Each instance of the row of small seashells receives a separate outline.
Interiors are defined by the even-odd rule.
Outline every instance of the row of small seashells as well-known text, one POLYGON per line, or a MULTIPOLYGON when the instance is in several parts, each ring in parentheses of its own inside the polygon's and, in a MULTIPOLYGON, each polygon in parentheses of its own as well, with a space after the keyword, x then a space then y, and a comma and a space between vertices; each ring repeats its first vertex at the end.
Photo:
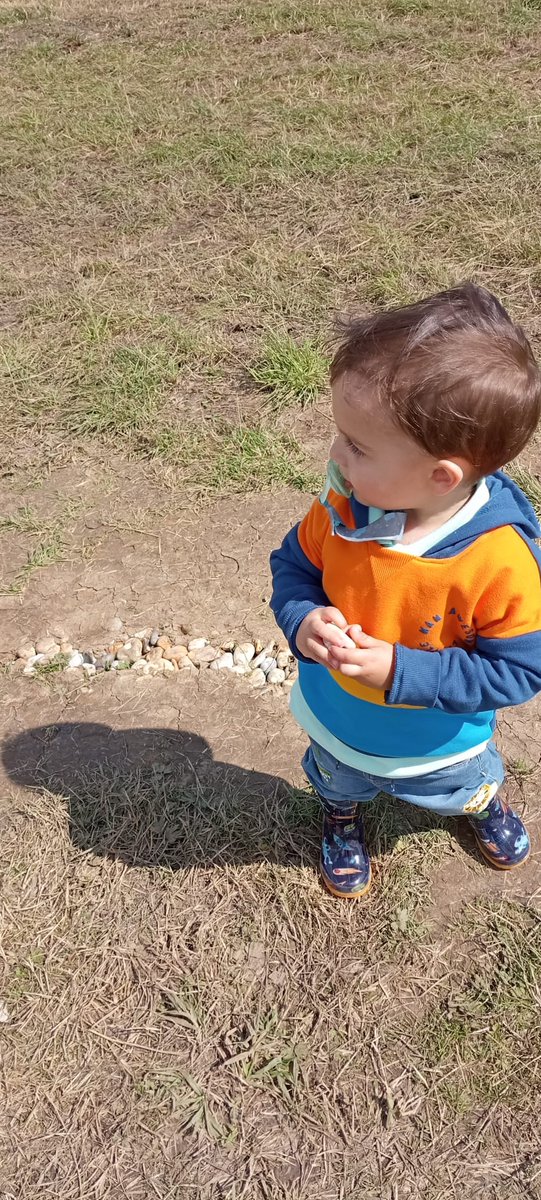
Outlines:
POLYGON ((192 673, 205 669, 229 672, 247 678, 251 686, 258 689, 267 685, 281 686, 287 690, 292 687, 297 674, 296 659, 285 646, 281 646, 273 639, 265 644, 260 640, 237 642, 231 638, 219 645, 214 645, 204 636, 193 637, 186 641, 176 640, 158 629, 140 631, 124 639, 115 640, 101 651, 79 650, 66 640, 58 640, 48 636, 37 640, 34 645, 26 640, 18 647, 16 663, 12 664, 26 676, 44 676, 58 671, 90 677, 106 671, 130 670, 144 675, 171 674, 180 671, 192 673))

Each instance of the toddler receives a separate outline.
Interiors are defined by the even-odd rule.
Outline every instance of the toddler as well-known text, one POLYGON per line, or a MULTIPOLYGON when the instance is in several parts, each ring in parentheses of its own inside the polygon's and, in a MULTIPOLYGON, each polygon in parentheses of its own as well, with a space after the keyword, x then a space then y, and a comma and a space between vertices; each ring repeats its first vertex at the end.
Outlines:
POLYGON ((372 881, 360 807, 382 791, 442 815, 464 815, 470 820, 480 852, 495 867, 508 870, 525 862, 531 846, 524 823, 499 794, 505 771, 493 741, 496 709, 525 702, 541 689, 541 552, 535 541, 541 533, 534 511, 523 493, 499 468, 516 456, 532 437, 541 411, 541 378, 527 338, 492 294, 470 283, 406 307, 342 322, 330 373, 335 434, 324 492, 272 556, 273 612, 299 662, 299 678, 291 693, 291 710, 311 741, 302 763, 324 809, 321 872, 325 887, 335 896, 354 899, 366 893, 372 881))

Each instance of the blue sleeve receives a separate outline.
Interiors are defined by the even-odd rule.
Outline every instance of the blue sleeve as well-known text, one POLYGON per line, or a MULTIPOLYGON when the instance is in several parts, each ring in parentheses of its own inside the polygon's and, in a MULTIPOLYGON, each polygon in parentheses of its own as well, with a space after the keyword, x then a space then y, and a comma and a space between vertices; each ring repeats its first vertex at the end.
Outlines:
POLYGON ((456 646, 435 652, 412 649, 397 643, 395 650, 395 667, 392 685, 386 695, 386 703, 432 708, 454 713, 480 712, 521 704, 541 691, 541 631, 508 638, 478 638, 473 653, 456 646))
POLYGON ((306 662, 310 661, 300 654, 296 645, 296 636, 299 626, 308 613, 316 608, 328 606, 330 602, 322 587, 322 571, 311 562, 302 549, 298 540, 298 523, 287 535, 280 548, 272 552, 270 559, 273 582, 273 587, 270 604, 277 623, 284 633, 294 655, 306 662))

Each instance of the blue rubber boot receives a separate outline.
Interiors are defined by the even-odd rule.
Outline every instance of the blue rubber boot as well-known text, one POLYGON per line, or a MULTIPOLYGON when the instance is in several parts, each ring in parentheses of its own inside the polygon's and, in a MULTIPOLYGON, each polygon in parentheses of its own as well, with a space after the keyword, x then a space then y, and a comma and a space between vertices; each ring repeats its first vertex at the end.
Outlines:
POLYGON ((365 845, 363 823, 360 814, 360 804, 354 804, 346 809, 333 807, 327 801, 322 801, 324 809, 323 832, 320 866, 321 875, 326 889, 334 896, 349 899, 355 899, 366 894, 371 886, 371 872, 370 861, 365 845))
POLYGON ((530 839, 522 820, 497 794, 490 801, 487 807, 479 813, 467 817, 473 829, 479 850, 493 867, 503 870, 509 870, 521 865, 526 861, 530 852, 530 839))

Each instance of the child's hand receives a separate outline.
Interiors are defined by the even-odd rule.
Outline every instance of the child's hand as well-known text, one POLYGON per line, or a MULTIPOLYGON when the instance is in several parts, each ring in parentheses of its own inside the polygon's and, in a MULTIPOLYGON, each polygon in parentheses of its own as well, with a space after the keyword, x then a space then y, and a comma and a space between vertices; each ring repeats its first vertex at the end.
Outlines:
POLYGON ((329 654, 326 665, 332 669, 372 687, 387 690, 390 686, 392 680, 394 667, 394 648, 392 644, 371 637, 362 631, 360 625, 354 625, 347 628, 348 634, 355 642, 358 649, 342 648, 336 645, 329 654))
MULTIPOLYGON (((301 655, 325 666, 330 665, 331 656, 343 641, 340 630, 347 631, 347 621, 339 610, 333 607, 322 608, 312 610, 304 619, 299 626, 296 637, 296 643, 301 655), (332 646, 333 652, 328 648, 332 646)), ((348 654, 354 652, 348 648, 348 654)))

